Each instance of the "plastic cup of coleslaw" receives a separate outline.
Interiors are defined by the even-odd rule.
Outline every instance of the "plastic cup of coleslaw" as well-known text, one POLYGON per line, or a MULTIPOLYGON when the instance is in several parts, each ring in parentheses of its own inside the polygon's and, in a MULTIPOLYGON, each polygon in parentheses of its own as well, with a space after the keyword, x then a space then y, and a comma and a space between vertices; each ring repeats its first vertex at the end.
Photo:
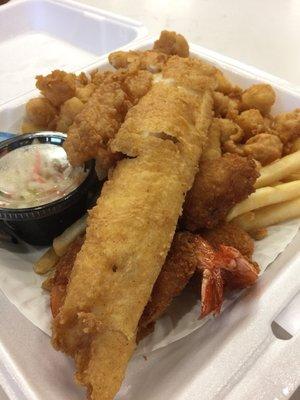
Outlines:
POLYGON ((57 132, 43 132, 18 136, 0 143, 0 230, 18 240, 20 239, 32 245, 50 245, 53 239, 79 218, 92 206, 99 191, 99 182, 96 175, 93 161, 87 162, 84 166, 72 167, 68 161, 67 156, 62 146, 67 135, 57 132))

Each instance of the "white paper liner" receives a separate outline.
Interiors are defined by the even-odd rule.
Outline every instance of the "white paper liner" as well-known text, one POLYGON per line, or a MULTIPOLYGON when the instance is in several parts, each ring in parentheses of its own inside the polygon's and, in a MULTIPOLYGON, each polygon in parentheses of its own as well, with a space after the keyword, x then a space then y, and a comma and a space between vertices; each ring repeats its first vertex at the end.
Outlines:
MULTIPOLYGON (((27 319, 47 334, 51 335, 51 314, 49 306, 49 294, 41 288, 41 284, 45 277, 36 275, 32 268, 33 262, 38 259, 45 249, 36 249, 30 246, 9 244, 0 242, 0 288, 7 297, 27 319)), ((145 354, 165 346, 186 336, 203 325, 213 317, 209 316, 201 320, 198 319, 200 311, 200 302, 192 290, 185 290, 179 297, 174 300, 168 311, 156 324, 155 331, 141 342, 138 347, 137 353, 145 354)), ((300 226, 300 219, 274 226, 268 229, 269 235, 262 240, 255 243, 254 260, 260 265, 261 273, 266 269, 294 238, 300 226)), ((223 309, 241 294, 241 291, 230 298, 225 300, 223 309)))

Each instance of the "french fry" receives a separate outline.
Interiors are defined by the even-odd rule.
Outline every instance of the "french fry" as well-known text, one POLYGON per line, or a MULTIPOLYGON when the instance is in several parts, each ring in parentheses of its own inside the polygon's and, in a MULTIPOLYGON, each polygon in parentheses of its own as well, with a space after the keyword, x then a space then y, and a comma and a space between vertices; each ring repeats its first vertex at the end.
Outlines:
MULTIPOLYGON (((274 187, 275 187, 284 183, 292 181, 290 180, 288 181, 277 181, 273 183, 269 186, 274 187)), ((293 180, 297 180, 299 179, 295 179, 293 180)))
POLYGON ((299 170, 284 178, 283 179, 284 182, 288 182, 298 180, 300 180, 300 170, 299 170))
POLYGON ((227 221, 230 221, 234 218, 240 215, 256 209, 274 204, 281 203, 295 198, 300 196, 300 180, 295 181, 281 184, 275 186, 271 186, 260 188, 253 193, 245 200, 235 205, 231 210, 227 216, 227 221))
POLYGON ((243 214, 233 220, 233 222, 240 226, 240 227, 248 232, 274 225, 294 218, 300 217, 300 197, 295 199, 287 201, 283 203, 272 205, 258 209, 258 210, 243 214))
POLYGON ((248 232, 251 237, 255 240, 258 241, 263 239, 268 236, 268 232, 266 228, 261 228, 253 231, 248 232))
POLYGON ((51 271, 49 276, 43 281, 41 286, 42 286, 43 289, 49 292, 50 292, 53 286, 53 282, 55 271, 54 269, 53 271, 51 271))
POLYGON ((279 181, 295 172, 300 170, 300 150, 296 152, 288 155, 260 169, 260 176, 257 180, 255 184, 255 188, 259 188, 264 187, 270 185, 274 182, 279 181))
POLYGON ((53 242, 53 247, 56 254, 61 257, 63 255, 64 255, 68 247, 75 239, 78 236, 84 232, 86 228, 87 218, 87 214, 86 214, 78 220, 64 231, 61 235, 55 238, 53 242))
POLYGON ((297 138, 294 142, 291 149, 291 152, 295 152, 300 150, 300 138, 297 138))
POLYGON ((44 274, 51 270, 54 266, 57 261, 58 261, 59 257, 51 246, 34 265, 33 267, 35 272, 38 274, 44 274))

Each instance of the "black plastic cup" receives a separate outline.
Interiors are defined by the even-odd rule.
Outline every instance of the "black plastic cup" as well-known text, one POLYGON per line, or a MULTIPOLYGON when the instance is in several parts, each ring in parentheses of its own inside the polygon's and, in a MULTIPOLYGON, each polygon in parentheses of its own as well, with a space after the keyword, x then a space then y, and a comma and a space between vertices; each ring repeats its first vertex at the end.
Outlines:
MULTIPOLYGON (((78 219, 94 204, 99 192, 99 182, 95 170, 94 161, 89 161, 83 166, 88 173, 85 179, 76 189, 59 199, 43 205, 32 207, 16 209, 0 207, 0 230, 6 234, 17 240, 20 239, 32 245, 38 245, 42 246, 51 244, 54 238, 63 232, 64 230, 78 219)), ((46 143, 61 146, 66 139, 66 135, 58 132, 44 132, 41 133, 21 135, 5 141, 0 144, 0 158, 9 152, 17 148, 35 143, 46 143)))

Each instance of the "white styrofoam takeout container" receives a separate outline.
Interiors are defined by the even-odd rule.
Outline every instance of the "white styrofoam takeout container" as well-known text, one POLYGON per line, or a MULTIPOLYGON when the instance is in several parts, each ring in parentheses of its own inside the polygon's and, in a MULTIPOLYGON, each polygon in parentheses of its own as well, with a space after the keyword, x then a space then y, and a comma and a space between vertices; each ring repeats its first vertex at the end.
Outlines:
MULTIPOLYGON (((190 335, 161 349, 148 354, 146 359, 141 356, 135 357, 130 363, 125 381, 116 399, 121 400, 254 400, 281 400, 289 398, 300 383, 300 340, 299 329, 294 329, 288 340, 280 340, 273 335, 271 325, 290 302, 295 301, 300 288, 299 262, 300 258, 300 233, 266 271, 254 287, 245 291, 241 297, 218 318, 211 320, 203 327, 190 335)), ((47 336, 28 321, 1 295, 0 300, 1 319, 0 330, 0 381, 11 400, 50 400, 65 399, 80 400, 84 399, 84 392, 72 383, 73 363, 66 356, 53 350, 47 336)), ((300 105, 300 93, 296 91, 286 82, 256 69, 210 51, 201 47, 191 45, 192 55, 198 56, 220 67, 231 80, 244 87, 262 81, 271 83, 277 92, 278 99, 273 112, 290 110, 300 105)), ((4 130, 11 127, 17 131, 24 109, 24 102, 37 93, 33 92, 4 105, 0 110, 0 129, 4 130)), ((125 46, 124 49, 142 49, 149 48, 153 42, 151 38, 140 42, 125 46)), ((91 67, 107 67, 107 62, 104 57, 91 67)))
POLYGON ((136 21, 69 0, 16 0, 0 7, 0 105, 35 88, 35 74, 46 74, 55 69, 63 69, 67 71, 78 70, 96 61, 104 54, 146 35, 146 28, 136 21))

